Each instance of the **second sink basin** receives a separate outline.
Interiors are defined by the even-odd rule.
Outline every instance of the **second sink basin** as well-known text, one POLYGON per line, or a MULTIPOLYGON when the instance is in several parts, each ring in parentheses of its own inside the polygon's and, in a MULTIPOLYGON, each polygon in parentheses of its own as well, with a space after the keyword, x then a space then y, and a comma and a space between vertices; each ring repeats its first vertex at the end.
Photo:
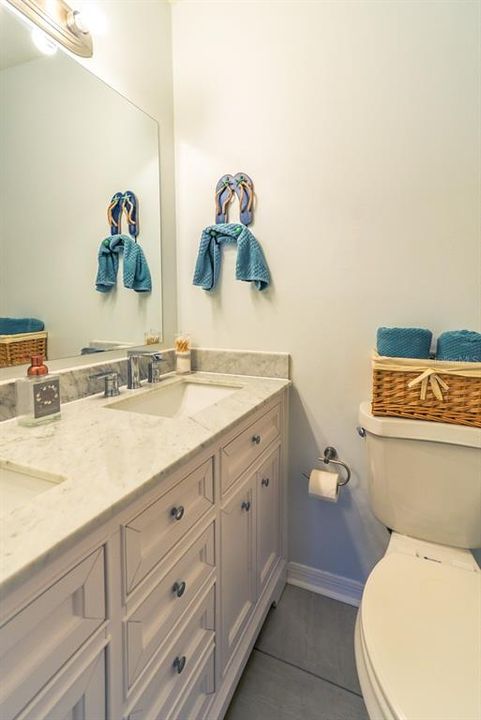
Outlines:
POLYGON ((0 460, 0 514, 5 514, 29 502, 37 495, 51 489, 66 479, 64 477, 38 471, 11 463, 0 460))
POLYGON ((230 395, 242 386, 225 383, 207 383, 189 379, 180 378, 172 382, 161 386, 148 392, 132 396, 110 404, 107 408, 173 418, 184 416, 190 416, 230 395))

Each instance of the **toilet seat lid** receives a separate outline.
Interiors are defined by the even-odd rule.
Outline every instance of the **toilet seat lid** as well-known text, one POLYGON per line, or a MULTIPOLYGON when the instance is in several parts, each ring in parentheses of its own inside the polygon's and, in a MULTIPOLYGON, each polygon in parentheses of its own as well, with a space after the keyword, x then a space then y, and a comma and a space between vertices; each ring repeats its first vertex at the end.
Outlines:
POLYGON ((361 625, 365 649, 382 693, 394 716, 400 720, 479 720, 481 716, 481 573, 401 553, 390 553, 381 560, 370 575, 364 591, 360 612, 361 625))

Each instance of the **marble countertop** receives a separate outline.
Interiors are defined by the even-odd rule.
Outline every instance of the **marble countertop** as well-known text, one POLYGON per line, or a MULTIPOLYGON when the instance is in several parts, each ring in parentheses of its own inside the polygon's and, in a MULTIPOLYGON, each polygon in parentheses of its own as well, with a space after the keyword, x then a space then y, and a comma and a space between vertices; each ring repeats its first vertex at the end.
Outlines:
POLYGON ((243 416, 265 405, 290 384, 290 380, 205 373, 195 373, 188 377, 203 383, 223 383, 239 385, 235 392, 190 417, 168 418, 125 411, 113 411, 106 406, 127 397, 155 391, 161 386, 175 382, 177 376, 166 376, 159 385, 129 391, 123 388, 119 398, 105 398, 100 394, 63 405, 61 420, 29 428, 19 426, 15 419, 0 423, 0 460, 9 462, 41 472, 65 477, 65 481, 34 497, 32 501, 0 517, 0 587, 4 594, 14 589, 48 561, 64 552, 145 492, 161 482, 162 478, 236 424, 243 416))

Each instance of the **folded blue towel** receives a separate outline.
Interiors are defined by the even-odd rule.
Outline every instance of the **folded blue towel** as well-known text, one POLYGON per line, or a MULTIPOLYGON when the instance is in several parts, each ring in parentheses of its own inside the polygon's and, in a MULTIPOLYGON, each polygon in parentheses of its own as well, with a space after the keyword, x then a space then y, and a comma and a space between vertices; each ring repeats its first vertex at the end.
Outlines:
POLYGON ((96 289, 100 292, 106 293, 111 291, 116 284, 119 262, 119 255, 123 250, 123 278, 124 286, 137 292, 151 292, 152 288, 151 277, 147 261, 141 247, 128 236, 124 235, 114 235, 102 241, 98 254, 98 270, 96 280, 96 289))
POLYGON ((377 350, 380 355, 392 357, 419 358, 429 358, 432 339, 432 332, 426 329, 416 328, 392 328, 382 327, 377 330, 377 350))
POLYGON ((207 227, 202 232, 197 260, 193 280, 193 284, 201 287, 205 290, 210 291, 216 287, 219 277, 221 262, 221 244, 237 244, 236 279, 248 282, 253 282, 256 288, 261 291, 267 288, 270 282, 270 276, 266 261, 261 247, 256 239, 247 227, 241 224, 223 223, 207 227))
POLYGON ((448 331, 441 334, 438 339, 437 348, 436 359, 450 361, 481 362, 481 334, 473 331, 463 330, 457 331, 448 331))
POLYGON ((0 335, 5 335, 26 333, 43 331, 45 327, 43 321, 33 318, 14 318, 2 317, 0 320, 0 335))

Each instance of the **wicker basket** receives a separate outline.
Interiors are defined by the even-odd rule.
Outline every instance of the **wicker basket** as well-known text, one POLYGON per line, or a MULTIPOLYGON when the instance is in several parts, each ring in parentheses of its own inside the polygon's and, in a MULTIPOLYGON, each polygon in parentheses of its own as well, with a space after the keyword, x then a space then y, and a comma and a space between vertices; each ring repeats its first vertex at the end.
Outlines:
POLYGON ((41 355, 47 359, 47 332, 41 332, 27 333, 8 335, 0 335, 0 367, 8 367, 28 363, 33 355, 41 355))
POLYGON ((479 427, 481 428, 481 363, 468 363, 382 357, 376 354, 373 358, 373 388, 372 411, 373 415, 398 417, 479 427))

